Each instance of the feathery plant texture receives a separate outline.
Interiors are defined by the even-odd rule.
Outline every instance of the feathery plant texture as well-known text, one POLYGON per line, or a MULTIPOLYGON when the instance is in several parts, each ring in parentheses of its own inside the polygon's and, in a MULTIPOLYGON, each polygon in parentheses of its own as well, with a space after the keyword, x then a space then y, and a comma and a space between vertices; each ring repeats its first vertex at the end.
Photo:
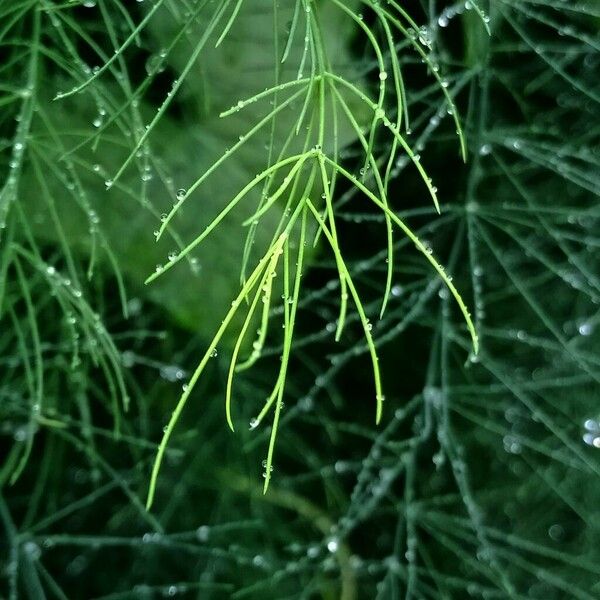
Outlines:
POLYGON ((0 584, 2 597, 61 598, 599 598, 600 372, 599 368, 600 6, 596 0, 401 1, 353 0, 205 0, 1 1, 0 240, 0 584))

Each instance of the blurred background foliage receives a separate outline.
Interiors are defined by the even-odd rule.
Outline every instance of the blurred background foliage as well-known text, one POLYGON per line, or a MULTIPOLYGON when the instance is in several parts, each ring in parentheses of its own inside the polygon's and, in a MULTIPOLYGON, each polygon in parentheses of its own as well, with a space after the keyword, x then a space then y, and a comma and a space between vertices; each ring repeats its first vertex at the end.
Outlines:
MULTIPOLYGON (((401 3, 418 26, 396 40, 395 52, 403 71, 412 133, 406 135, 438 187, 442 215, 424 197, 422 179, 402 152, 393 165, 389 193, 391 206, 435 252, 472 308, 482 348, 476 357, 450 294, 405 237, 396 237, 392 293, 386 314, 378 318, 386 274, 385 219, 350 186, 339 183, 335 197, 338 237, 374 328, 386 397, 382 422, 375 427, 368 353, 354 314, 339 343, 334 342, 339 296, 335 262, 320 241, 308 256, 271 487, 263 497, 261 472, 270 428, 228 430, 222 402, 232 339, 225 338, 185 410, 167 451, 152 512, 144 510, 149 474, 164 423, 238 289, 247 231, 240 224, 254 208, 232 215, 184 261, 147 287, 143 280, 207 226, 222 207, 261 169, 293 129, 301 103, 277 115, 276 124, 249 140, 240 139, 264 114, 265 104, 254 103, 224 119, 219 113, 279 81, 294 80, 304 58, 305 34, 300 25, 281 63, 294 20, 316 10, 332 70, 372 94, 379 84, 379 66, 363 30, 330 0, 283 2, 85 0, 81 2, 0 1, 0 106, 0 596, 10 598, 540 598, 599 598, 600 310, 600 208, 600 5, 594 0, 416 1, 401 3), (157 244, 153 233, 177 200, 223 153, 243 140, 239 148, 187 202, 157 244), (454 122, 430 71, 434 64, 457 106, 469 150, 466 164, 459 157, 454 122), (222 43, 214 47, 229 16, 236 16, 222 43), (55 98, 92 77, 92 82, 76 94, 55 98), (413 48, 414 40, 427 53, 428 63, 413 48), (213 15, 226 15, 217 28, 213 15)), ((281 339, 273 330, 259 367, 237 378, 236 421, 249 424, 277 376, 281 339)), ((340 150, 340 162, 357 174, 365 155, 352 128, 342 120, 335 140, 329 135, 323 151, 340 150)), ((380 41, 386 39, 376 12, 399 5, 369 0, 345 4, 380 41)), ((376 135, 372 155, 388 156, 390 140, 376 135)), ((271 233, 260 226, 252 254, 259 256, 271 233)), ((368 127, 369 114, 358 101, 351 110, 368 127)), ((289 153, 303 144, 302 134, 293 138, 289 153)))

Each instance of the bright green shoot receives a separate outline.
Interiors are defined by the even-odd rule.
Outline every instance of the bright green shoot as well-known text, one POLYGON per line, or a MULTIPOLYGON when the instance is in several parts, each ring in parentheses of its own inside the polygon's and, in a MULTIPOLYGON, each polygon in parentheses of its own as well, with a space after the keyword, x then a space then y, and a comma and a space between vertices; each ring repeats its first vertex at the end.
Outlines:
MULTIPOLYGON (((271 134, 268 164, 230 200, 199 235, 147 279, 148 284, 181 261, 217 228, 230 213, 240 211, 249 230, 243 264, 240 291, 184 390, 166 428, 152 470, 147 506, 151 506, 164 453, 179 418, 197 382, 223 336, 241 310, 245 311, 235 338, 226 384, 225 411, 228 426, 234 431, 235 375, 253 366, 261 357, 272 319, 282 319, 283 337, 280 368, 272 390, 249 428, 259 427, 272 412, 272 423, 264 473, 264 492, 268 489, 273 469, 275 445, 285 394, 286 373, 293 355, 294 329, 302 291, 302 272, 306 261, 305 246, 323 236, 333 256, 340 290, 340 305, 334 339, 341 340, 349 309, 357 312, 371 360, 375 392, 375 421, 381 422, 384 397, 377 353, 377 338, 345 257, 336 223, 336 182, 343 181, 378 208, 384 218, 387 243, 387 264, 380 316, 384 314, 392 286, 394 229, 407 237, 422 254, 454 297, 464 319, 476 355, 479 345, 475 327, 463 298, 431 250, 395 212, 388 191, 392 165, 399 150, 403 151, 418 173, 437 213, 441 213, 437 190, 409 140, 408 111, 405 87, 396 50, 399 37, 424 63, 432 75, 455 122, 461 154, 466 159, 466 144, 451 91, 429 52, 429 47, 420 41, 415 23, 396 2, 390 1, 385 8, 372 0, 362 2, 376 15, 377 27, 367 26, 352 4, 331 0, 325 5, 339 11, 340 18, 348 19, 371 47, 375 58, 375 86, 351 76, 329 59, 319 20, 324 5, 305 0, 296 4, 306 9, 304 45, 293 40, 301 28, 301 11, 296 10, 281 59, 286 64, 299 51, 297 77, 283 82, 277 77, 273 86, 237 103, 220 114, 224 119, 248 107, 265 104, 267 110, 246 133, 187 189, 179 194, 170 212, 163 218, 156 238, 160 238, 183 206, 213 173, 223 167, 247 141, 275 128, 286 110, 297 110, 297 117, 285 142, 276 148, 271 134), (340 131, 344 128, 365 155, 359 176, 340 163, 340 131), (269 232, 270 243, 258 248, 258 260, 250 250, 259 229, 269 232), (258 335, 247 358, 242 356, 248 333, 259 322, 258 335), (388 151, 378 155, 382 137, 389 137, 388 151), (246 276, 246 266, 255 260, 255 268, 246 276), (275 310, 281 296, 281 310, 275 310)), ((216 43, 222 44, 243 2, 237 2, 216 43)), ((210 22, 213 29, 221 15, 210 22)))

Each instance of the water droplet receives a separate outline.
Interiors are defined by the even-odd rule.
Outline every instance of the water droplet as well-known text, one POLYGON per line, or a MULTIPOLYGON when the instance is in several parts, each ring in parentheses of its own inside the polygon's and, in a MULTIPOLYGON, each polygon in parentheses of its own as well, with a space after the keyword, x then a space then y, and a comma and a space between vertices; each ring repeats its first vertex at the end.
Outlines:
POLYGON ((444 464, 445 460, 445 456, 442 451, 440 451, 433 455, 432 460, 432 461, 436 467, 436 469, 438 469, 444 464))
POLYGON ((431 32, 428 27, 422 26, 419 30, 418 34, 418 38, 421 43, 427 47, 431 48, 433 41, 431 32))
POLYGON ((204 525, 197 528, 196 535, 197 539, 201 542, 207 542, 210 536, 210 529, 208 526, 204 525))
POLYGON ((558 524, 552 524, 548 530, 548 534, 551 539, 555 541, 561 541, 564 536, 564 528, 558 524))
POLYGON ((443 405, 445 398, 444 392, 439 388, 431 385, 427 385, 423 390, 423 399, 430 404, 439 410, 443 405))
POLYGON ((470 353, 468 359, 470 363, 474 364, 479 363, 480 359, 478 354, 472 353, 470 353))
POLYGON ((40 559, 41 554, 41 550, 37 544, 33 541, 27 541, 23 546, 24 551, 31 559, 36 560, 40 559))
POLYGON ((14 432, 13 437, 15 441, 20 442, 24 442, 27 438, 27 431, 25 427, 18 427, 14 432))
POLYGON ((149 75, 155 73, 159 73, 163 71, 165 67, 162 54, 156 54, 150 56, 147 60, 145 64, 146 71, 149 75))
POLYGON ((586 432, 582 437, 583 440, 586 445, 593 445, 596 438, 596 434, 588 432, 586 432))
POLYGON ((185 377, 185 373, 178 365, 166 365, 160 368, 160 374, 161 378, 165 379, 172 382, 181 380, 185 377))

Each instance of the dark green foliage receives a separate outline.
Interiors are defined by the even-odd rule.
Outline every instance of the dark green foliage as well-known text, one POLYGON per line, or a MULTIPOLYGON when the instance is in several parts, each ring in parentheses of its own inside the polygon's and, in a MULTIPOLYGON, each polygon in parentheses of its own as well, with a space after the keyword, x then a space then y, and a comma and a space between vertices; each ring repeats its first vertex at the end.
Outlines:
POLYGON ((600 6, 596 0, 470 0, 458 3, 309 0, 274 3, 251 1, 0 1, 0 430, 0 598, 457 598, 600 598, 600 538, 600 310, 600 6), (264 321, 258 313, 240 347, 240 363, 251 353, 256 329, 269 325, 260 361, 236 375, 231 406, 235 434, 228 429, 224 401, 231 357, 246 315, 238 313, 213 352, 211 341, 245 280, 274 247, 298 205, 298 221, 291 223, 264 321), (275 170, 196 248, 185 250, 256 174, 296 154, 307 161, 268 212, 243 226, 283 183, 290 168, 275 170), (166 443, 152 511, 145 508, 150 476, 162 432, 203 354, 210 357, 166 443), (357 287, 360 303, 350 298, 342 332, 340 301, 349 280, 357 287), (381 421, 375 425, 374 364, 382 376, 381 421), (248 428, 276 387, 274 407, 260 428, 248 428), (456 303, 459 294, 472 313, 481 351, 474 353, 468 312, 456 303), (406 224, 419 243, 399 230, 390 235, 391 215, 406 224), (266 457, 274 410, 279 421, 277 442, 266 457), (306 238, 301 281, 296 270, 302 232, 306 238), (205 182, 195 185, 221 156, 229 156, 205 182), (320 67, 340 80, 327 88, 320 67), (385 31, 394 20, 393 53, 385 31), (359 88, 368 101, 358 98, 343 82, 359 88), (307 92, 281 109, 298 88, 307 92), (263 495, 263 471, 272 478, 263 495), (263 118, 266 127, 247 136, 263 118), (288 371, 277 389, 282 364, 288 371))

